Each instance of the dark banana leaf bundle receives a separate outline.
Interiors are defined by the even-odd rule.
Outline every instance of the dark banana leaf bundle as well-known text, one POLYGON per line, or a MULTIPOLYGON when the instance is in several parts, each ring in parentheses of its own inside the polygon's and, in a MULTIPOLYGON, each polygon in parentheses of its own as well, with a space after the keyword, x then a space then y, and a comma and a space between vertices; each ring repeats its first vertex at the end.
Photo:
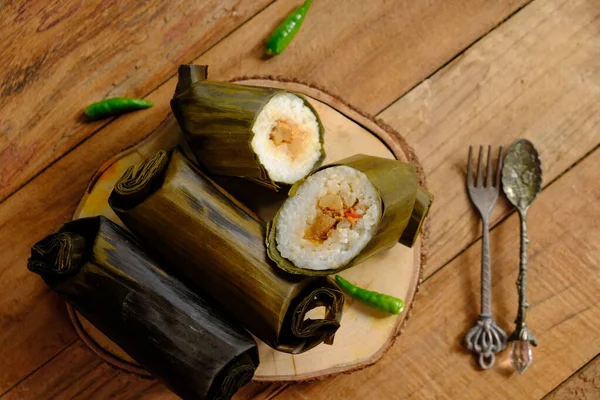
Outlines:
POLYGON ((192 286, 208 294, 224 307, 244 326, 257 337, 277 350, 295 354, 303 352, 323 342, 332 343, 334 335, 340 325, 344 298, 334 282, 326 278, 306 278, 287 274, 274 266, 267 257, 264 241, 265 225, 194 166, 179 150, 160 151, 143 162, 137 170, 130 168, 117 183, 109 199, 109 204, 123 222, 161 256, 174 274, 192 286), (308 311, 321 306, 325 306, 326 314, 323 318, 306 318, 308 311))
POLYGON ((60 295, 106 335, 180 397, 192 399, 228 399, 242 386, 250 381, 259 362, 256 344, 251 336, 241 327, 174 278, 162 271, 128 232, 104 217, 95 217, 77 220, 66 224, 58 231, 34 245, 27 267, 41 276, 51 289, 60 295))
POLYGON ((187 143, 201 166, 211 174, 246 178, 276 190, 283 184, 291 184, 305 176, 321 164, 325 156, 323 145, 324 129, 315 110, 305 98, 282 89, 252 86, 207 80, 207 66, 183 65, 179 69, 179 80, 175 94, 171 102, 173 112, 185 136, 187 143), (290 94, 307 107, 305 111, 313 115, 316 122, 312 125, 314 129, 310 136, 312 140, 306 140, 306 129, 299 127, 298 120, 287 103, 274 105, 267 109, 263 117, 259 117, 273 97, 283 94, 290 94), (252 141, 261 129, 269 131, 263 133, 275 141, 274 145, 267 140, 255 142, 252 141), (279 162, 267 162, 270 154, 275 154, 279 162), (288 158, 287 150, 293 151, 289 162, 280 161, 288 158))
MULTIPOLYGON (((283 270, 290 273, 314 276, 332 274, 360 263, 379 252, 392 247, 397 243, 412 247, 419 233, 422 224, 434 199, 428 192, 418 185, 416 169, 413 165, 396 160, 364 155, 355 155, 332 164, 322 167, 304 179, 293 185, 289 193, 289 197, 267 228, 267 237, 266 241, 269 257, 283 270), (300 267, 288 258, 283 257, 279 249, 279 239, 298 245, 302 252, 298 257, 298 263, 303 262, 307 265, 311 264, 307 249, 314 250, 314 256, 319 260, 319 252, 327 251, 332 246, 331 241, 326 241, 339 224, 334 217, 325 216, 332 222, 325 227, 329 229, 327 238, 323 235, 321 244, 314 246, 315 241, 313 237, 307 237, 290 239, 289 235, 283 234, 278 237, 278 227, 283 226, 289 230, 288 220, 279 225, 286 205, 298 207, 300 201, 293 198, 302 190, 304 185, 317 185, 312 178, 325 171, 332 174, 323 180, 322 186, 329 187, 332 181, 338 179, 341 185, 350 178, 339 178, 337 171, 333 173, 333 167, 346 166, 363 173, 374 188, 381 211, 380 215, 374 226, 372 236, 362 249, 358 249, 339 265, 333 268, 319 261, 318 265, 319 269, 312 269, 306 266, 300 267), (303 241, 311 242, 303 245, 303 241)), ((318 198, 308 196, 304 190, 301 203, 314 207, 321 202, 318 198)), ((299 218, 297 208, 294 213, 288 213, 293 216, 291 223, 302 225, 306 224, 303 218, 299 218)), ((339 203, 341 208, 343 203, 340 198, 339 203)), ((343 219, 343 211, 338 219, 343 219)), ((363 217, 349 213, 357 218, 363 217)), ((358 220, 352 219, 353 224, 358 220)))

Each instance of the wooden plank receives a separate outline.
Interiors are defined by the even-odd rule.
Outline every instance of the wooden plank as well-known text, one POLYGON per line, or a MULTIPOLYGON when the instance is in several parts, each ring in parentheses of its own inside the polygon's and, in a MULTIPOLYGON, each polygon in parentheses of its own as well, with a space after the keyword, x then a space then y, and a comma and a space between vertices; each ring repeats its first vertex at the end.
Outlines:
MULTIPOLYGON (((550 0, 531 3, 512 18, 432 77, 424 82, 381 114, 382 118, 405 136, 416 152, 428 178, 429 188, 436 197, 430 216, 431 245, 424 276, 431 275, 466 246, 479 237, 478 216, 473 211, 464 188, 467 151, 468 145, 508 145, 518 137, 526 137, 539 147, 543 166, 544 180, 547 184, 600 143, 600 91, 595 83, 600 69, 600 40, 597 29, 597 22, 600 15, 600 0, 550 0)), ((493 221, 497 222, 509 212, 508 202, 500 200, 493 215, 493 221)))
MULTIPOLYGON (((4 400, 36 400, 42 398, 62 399, 77 398, 92 400, 96 399, 101 400, 109 398, 151 400, 174 400, 180 398, 171 392, 163 385, 155 379, 142 378, 119 370, 110 366, 95 355, 78 339, 45 365, 15 387, 4 396, 0 396, 4 400)), ((254 383, 244 386, 233 399, 238 400, 249 399, 259 395, 267 396, 272 393, 272 385, 254 383)))
POLYGON ((301 31, 283 55, 269 59, 263 56, 263 41, 286 14, 298 4, 298 0, 283 0, 275 3, 232 35, 227 45, 213 48, 199 58, 199 62, 213 66, 211 76, 221 79, 229 79, 243 75, 267 74, 304 80, 326 88, 346 101, 364 111, 375 114, 418 83, 530 0, 463 0, 449 1, 445 0, 415 1, 407 0, 389 1, 335 0, 314 2, 301 31))
MULTIPOLYGON (((151 110, 120 117, 61 159, 0 205, 0 252, 3 256, 0 266, 0 283, 4 289, 0 294, 0 350, 0 393, 6 390, 59 351, 74 339, 74 333, 67 325, 61 303, 44 288, 40 281, 26 271, 25 262, 31 245, 69 219, 88 181, 98 167, 115 153, 146 136, 169 114, 169 100, 176 84, 173 78, 147 96, 157 104, 151 110), (49 321, 54 319, 62 321, 53 325, 49 321)), ((313 80, 314 66, 323 61, 323 51, 343 51, 351 55, 353 46, 359 46, 362 52, 387 60, 408 58, 417 48, 419 56, 409 63, 394 64, 395 74, 382 76, 377 72, 382 65, 371 61, 367 64, 354 62, 351 58, 339 65, 343 70, 318 70, 329 78, 316 82, 339 94, 348 95, 356 81, 351 84, 335 82, 341 72, 347 76, 366 76, 359 81, 363 88, 375 85, 383 90, 388 103, 424 77, 424 66, 433 70, 526 1, 475 1, 457 2, 451 6, 440 0, 417 6, 407 0, 397 7, 405 12, 390 9, 389 2, 370 3, 370 24, 363 25, 363 2, 316 2, 310 12, 321 23, 303 28, 313 35, 304 35, 309 48, 327 46, 317 52, 305 50, 295 57, 301 46, 267 62, 260 72, 280 74, 286 69, 291 77, 313 80), (465 5, 482 12, 475 22, 465 24, 465 5), (398 37, 389 33, 399 29, 415 44, 397 46, 398 37), (368 29, 374 19, 378 26, 386 29, 368 29), (411 78, 398 85, 398 76, 411 78), (468 25, 469 36, 463 34, 463 25, 468 25), (407 25, 419 34, 407 33, 407 25), (341 33, 345 36, 344 42, 337 42, 341 33), (304 63, 300 70, 295 63, 304 63), (371 13, 381 10, 376 16, 371 13)), ((267 25, 271 28, 296 2, 283 0, 265 10, 267 16, 251 21, 243 27, 244 34, 228 38, 215 47, 206 60, 215 66, 212 70, 217 77, 258 73, 247 66, 254 54, 239 58, 237 41, 259 45, 267 25)), ((67 137, 58 144, 48 138, 54 130, 39 132, 33 138, 44 137, 43 147, 50 143, 56 149, 53 158, 73 145, 72 137, 83 138, 73 133, 75 113, 81 105, 80 93, 93 93, 91 88, 77 91, 76 102, 66 107, 67 91, 71 94, 72 81, 62 76, 47 86, 62 88, 52 104, 54 109, 65 109, 58 114, 60 129, 68 129, 67 137)), ((41 168, 44 151, 30 142, 32 138, 11 147, 11 168, 22 164, 21 146, 34 146, 41 168)), ((43 89, 44 79, 33 80, 32 93, 11 105, 38 104, 36 92, 43 89)), ((23 127, 23 123, 2 119, 4 126, 23 127)), ((33 109, 30 114, 54 118, 50 113, 41 113, 43 109, 33 109)), ((18 176, 10 172, 12 185, 24 176, 20 171, 18 176)), ((143 87, 134 78, 127 87, 143 87)), ((378 107, 369 107, 369 111, 377 111, 387 103, 382 101, 378 107)), ((3 178, 8 175, 3 161, 0 166, 3 178)), ((101 90, 103 81, 98 77, 94 84, 101 90)), ((10 113, 11 118, 30 113, 10 113)), ((44 127, 53 126, 44 119, 44 127)), ((140 91, 128 94, 140 95, 145 91, 140 91)), ((9 146, 8 142, 0 142, 0 146, 9 146)), ((359 105, 369 105, 363 101, 359 105)))
MULTIPOLYGON (((0 140, 0 201, 103 125, 107 122, 85 123, 79 119, 84 104, 109 96, 143 96, 173 73, 179 63, 188 62, 267 4, 269 0, 248 2, 211 0, 198 7, 191 7, 185 2, 149 2, 141 6, 134 2, 74 2, 68 7, 62 7, 57 3, 47 7, 25 4, 4 7, 3 21, 17 21, 3 37, 8 36, 8 52, 0 61, 0 118, 3 134, 0 140)), ((211 63, 213 77, 230 78, 235 75, 280 74, 293 78, 308 78, 370 112, 378 111, 425 77, 528 0, 468 0, 451 2, 438 0, 428 2, 350 1, 315 2, 302 32, 285 55, 268 60, 262 58, 264 40, 285 14, 297 6, 298 0, 280 0, 267 9, 224 44, 214 48, 199 61, 211 63)))
POLYGON ((600 398, 600 355, 599 355, 582 369, 572 376, 543 399, 546 400, 557 400, 568 399, 591 400, 600 398))
MULTIPOLYGON (((474 358, 465 351, 461 342, 475 320, 478 310, 480 262, 480 242, 476 243, 421 285, 421 297, 417 299, 414 317, 394 346, 380 362, 369 368, 347 375, 341 375, 327 381, 292 385, 274 399, 310 399, 387 398, 536 399, 545 395, 600 352, 600 306, 597 301, 600 284, 600 189, 597 183, 597 172, 600 167, 600 148, 542 192, 530 212, 529 220, 530 244, 529 260, 530 270, 528 293, 531 307, 528 313, 529 325, 540 343, 534 350, 534 362, 522 377, 509 366, 507 350, 500 354, 493 369, 486 371, 478 371, 474 358)), ((519 217, 515 213, 493 230, 491 235, 492 255, 497 261, 493 274, 494 310, 498 324, 510 333, 514 325, 512 321, 516 313, 517 297, 515 286, 518 268, 519 236, 519 217)))
POLYGON ((46 398, 59 399, 75 398, 90 399, 105 399, 109 398, 130 399, 179 399, 154 379, 146 379, 127 375, 105 363, 93 354, 81 341, 77 340, 76 342, 34 374, 28 379, 21 383, 6 395, 3 400, 17 399, 21 400, 46 398), (111 381, 111 385, 104 385, 104 379, 111 381))
MULTIPOLYGON (((2 259, 0 266, 0 285, 3 289, 0 298, 0 393, 4 392, 34 369, 75 339, 75 333, 68 321, 63 303, 47 289, 41 280, 25 268, 31 245, 59 227, 61 223, 70 220, 82 194, 95 171, 107 158, 144 136, 162 122, 157 117, 167 114, 169 96, 159 91, 162 98, 154 99, 157 112, 132 118, 120 118, 113 124, 115 129, 106 132, 102 135, 96 135, 52 166, 35 180, 0 205, 0 252, 2 259)), ((171 92, 174 88, 167 85, 162 89, 171 92)), ((176 128, 174 121, 172 127, 176 128)))
POLYGON ((83 106, 106 97, 122 96, 143 97, 174 73, 179 64, 189 61, 213 45, 272 1, 212 0, 192 3, 180 0, 167 2, 155 0, 142 3, 132 0, 56 1, 47 2, 16 1, 4 4, 0 13, 2 52, 0 61, 0 201, 53 161, 98 130, 105 122, 85 123, 80 119, 83 106))

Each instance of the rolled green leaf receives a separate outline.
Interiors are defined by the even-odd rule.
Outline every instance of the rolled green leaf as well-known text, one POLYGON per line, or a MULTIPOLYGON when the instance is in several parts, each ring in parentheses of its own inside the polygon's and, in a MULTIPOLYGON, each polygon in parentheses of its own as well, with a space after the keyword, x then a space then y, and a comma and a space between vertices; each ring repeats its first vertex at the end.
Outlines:
POLYGON ((276 190, 282 185, 289 185, 304 177, 321 164, 324 158, 323 139, 324 129, 315 110, 305 98, 282 89, 250 86, 206 80, 207 66, 182 65, 179 70, 179 82, 171 106, 188 144, 201 166, 212 174, 241 177, 254 181, 276 190))
POLYGON ((290 190, 290 195, 267 228, 266 242, 269 256, 282 270, 290 273, 314 276, 332 274, 360 263, 378 252, 391 248, 399 241, 403 244, 412 246, 432 201, 432 196, 418 185, 415 167, 401 161, 363 155, 357 155, 321 168, 302 181, 297 182, 290 190))
POLYGON ((399 240, 400 243, 408 247, 412 247, 416 241, 422 229, 423 224, 427 215, 428 215, 433 200, 433 196, 423 188, 419 186, 417 190, 414 207, 413 208, 410 219, 399 240))
POLYGON ((171 271, 191 286, 208 294, 253 334, 276 350, 295 354, 303 352, 323 342, 331 343, 340 323, 344 298, 333 281, 326 278, 306 278, 287 274, 277 269, 268 259, 264 242, 265 225, 193 165, 178 149, 169 152, 161 151, 144 161, 137 170, 130 168, 117 183, 108 201, 121 220, 159 254, 171 271), (325 318, 305 318, 309 311, 321 305, 326 309, 325 318))
POLYGON ((255 341, 247 332, 219 310, 174 278, 166 274, 145 252, 137 240, 122 228, 103 217, 92 217, 67 223, 56 233, 49 236, 33 246, 28 268, 41 276, 51 289, 59 294, 93 324, 175 393, 184 398, 213 399, 229 399, 242 386, 250 381, 258 364, 258 352, 255 341))

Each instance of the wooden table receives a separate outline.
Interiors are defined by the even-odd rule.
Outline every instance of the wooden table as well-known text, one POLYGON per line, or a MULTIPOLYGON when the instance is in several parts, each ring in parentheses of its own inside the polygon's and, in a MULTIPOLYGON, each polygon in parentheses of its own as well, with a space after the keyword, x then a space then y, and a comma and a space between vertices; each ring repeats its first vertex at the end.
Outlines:
MULTIPOLYGON (((377 365, 348 375, 290 386, 250 384, 239 393, 238 399, 287 399, 514 398, 600 398, 600 183, 600 0, 316 0, 301 32, 283 55, 266 61, 262 56, 262 41, 299 0, 113 1, 0 1, 0 345, 0 398, 5 399, 79 398, 169 399, 174 397, 159 382, 133 377, 110 367, 85 348, 70 325, 62 301, 24 267, 30 246, 69 219, 92 173, 110 156, 147 136, 167 116, 177 65, 186 62, 210 64, 213 79, 228 79, 248 75, 278 75, 314 83, 389 124, 407 138, 422 163, 436 201, 431 216, 429 251, 417 304, 402 336, 377 365), (530 325, 540 342, 529 370, 521 377, 510 369, 505 351, 494 369, 482 373, 459 343, 477 315, 480 244, 479 223, 463 189, 468 144, 508 145, 518 137, 527 137, 539 148, 543 162, 544 189, 530 213, 530 325), (152 111, 92 124, 80 121, 82 107, 93 100, 119 95, 145 97, 157 103, 152 111)), ((518 266, 518 217, 505 200, 500 202, 493 215, 492 241, 494 309, 499 324, 511 332, 516 310, 515 282, 518 266)))

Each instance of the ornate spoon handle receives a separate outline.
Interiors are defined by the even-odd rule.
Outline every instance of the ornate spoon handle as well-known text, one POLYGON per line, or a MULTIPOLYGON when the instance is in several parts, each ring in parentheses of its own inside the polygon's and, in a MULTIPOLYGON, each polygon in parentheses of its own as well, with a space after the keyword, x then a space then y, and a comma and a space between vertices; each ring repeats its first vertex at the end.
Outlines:
POLYGON ((515 322, 516 328, 509 338, 512 343, 511 355, 510 360, 512 364, 519 373, 523 373, 528 368, 532 361, 532 352, 529 346, 530 342, 533 346, 537 346, 537 340, 531 331, 527 328, 526 316, 529 305, 527 298, 527 275, 528 271, 527 260, 527 246, 529 242, 527 232, 526 217, 527 219, 527 209, 520 210, 519 213, 521 225, 520 260, 519 273, 516 285, 518 290, 519 302, 519 308, 515 322))
MULTIPOLYGON (((526 310, 530 307, 527 298, 527 275, 528 271, 527 262, 527 246, 529 242, 528 238, 526 221, 527 215, 526 211, 524 211, 519 213, 520 217, 521 236, 520 247, 520 262, 519 273, 516 285, 518 290, 519 306, 517 317, 515 321, 516 325, 516 330, 511 336, 510 340, 518 340, 521 336, 520 332, 525 329, 527 329, 526 320, 526 310)), ((537 341, 536 343, 533 345, 537 345, 537 341)))

